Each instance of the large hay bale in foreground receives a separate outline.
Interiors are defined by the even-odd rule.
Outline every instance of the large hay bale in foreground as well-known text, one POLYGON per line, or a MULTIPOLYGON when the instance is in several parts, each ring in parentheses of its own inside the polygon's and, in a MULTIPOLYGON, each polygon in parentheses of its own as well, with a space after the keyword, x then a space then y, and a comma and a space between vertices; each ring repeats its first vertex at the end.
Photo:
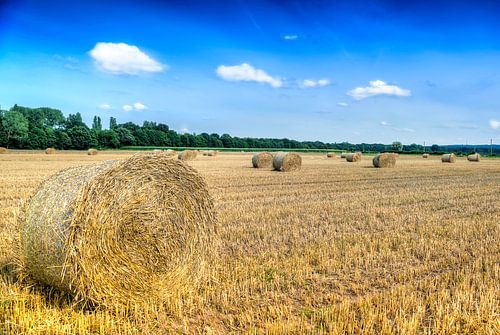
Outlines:
POLYGON ((194 160, 197 156, 197 150, 184 150, 178 154, 178 159, 185 161, 192 160, 194 160))
POLYGON ((476 153, 474 154, 472 154, 467 156, 467 160, 473 162, 479 162, 480 160, 480 154, 476 153))
POLYGON ((157 301, 189 292, 203 274, 204 256, 210 253, 215 225, 213 202, 208 192, 206 184, 195 170, 183 163, 162 154, 137 154, 125 160, 103 162, 99 164, 71 168, 60 172, 49 179, 36 191, 21 217, 21 253, 24 272, 34 281, 74 294, 76 298, 103 304, 130 304, 157 301))
POLYGON ((98 154, 98 150, 93 148, 90 149, 89 148, 87 154, 90 155, 96 155, 98 154))
POLYGON ((348 162, 357 162, 361 160, 362 156, 359 152, 355 152, 357 153, 350 153, 346 154, 346 157, 345 157, 348 162))
POLYGON ((334 153, 327 153, 327 158, 335 158, 336 156, 336 154, 334 153))
POLYGON ((295 153, 291 153, 279 152, 274 155, 273 162, 273 166, 274 170, 285 172, 297 171, 301 169, 302 160, 301 156, 295 153))
POLYGON ((395 166, 396 164, 396 158, 397 158, 396 154, 392 153, 382 153, 380 154, 379 154, 374 157, 372 162, 374 167, 379 168, 391 168, 395 166))
POLYGON ((429 154, 425 153, 421 156, 424 158, 428 158, 429 156, 429 154))
POLYGON ((0 147, 0 154, 6 154, 10 151, 8 149, 4 147, 0 147))
POLYGON ((452 153, 450 154, 443 154, 441 160, 443 161, 441 162, 451 163, 455 163, 456 161, 456 155, 452 153))
POLYGON ((56 149, 52 148, 48 148, 45 150, 45 154, 54 154, 56 153, 56 149))
POLYGON ((274 155, 269 152, 261 152, 263 153, 258 153, 253 155, 252 160, 252 164, 254 168, 271 168, 273 165, 273 156, 274 155))

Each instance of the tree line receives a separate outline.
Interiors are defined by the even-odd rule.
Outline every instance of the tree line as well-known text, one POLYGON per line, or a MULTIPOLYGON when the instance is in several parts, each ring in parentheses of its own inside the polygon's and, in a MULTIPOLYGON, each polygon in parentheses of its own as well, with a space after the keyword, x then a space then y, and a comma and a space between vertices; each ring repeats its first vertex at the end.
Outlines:
MULTIPOLYGON (((111 149, 129 146, 186 147, 236 148, 249 149, 265 148, 282 149, 310 149, 356 151, 371 151, 376 152, 389 151, 423 152, 424 146, 416 144, 404 145, 399 142, 394 142, 390 145, 361 143, 353 144, 347 142, 337 143, 326 143, 319 141, 298 141, 285 138, 280 139, 266 138, 235 137, 228 134, 204 133, 199 134, 179 133, 169 128, 168 124, 146 121, 141 126, 131 122, 118 123, 116 118, 110 117, 108 128, 104 129, 100 116, 94 116, 91 127, 84 123, 80 113, 69 114, 66 118, 60 110, 46 107, 40 108, 30 108, 16 105, 8 110, 0 110, 0 146, 16 149, 44 149, 50 147, 61 149, 73 149, 82 150, 90 148, 111 149)), ((440 151, 440 146, 434 145, 430 147, 425 147, 426 151, 440 151)))

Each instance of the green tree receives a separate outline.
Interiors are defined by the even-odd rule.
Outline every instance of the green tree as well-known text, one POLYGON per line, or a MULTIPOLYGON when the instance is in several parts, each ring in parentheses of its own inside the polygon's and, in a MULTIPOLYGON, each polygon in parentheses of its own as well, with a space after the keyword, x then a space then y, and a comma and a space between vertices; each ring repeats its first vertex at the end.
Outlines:
POLYGON ((123 127, 118 127, 114 129, 118 137, 121 146, 135 145, 136 144, 136 140, 132 133, 133 132, 128 129, 123 127))
POLYGON ((402 151, 403 149, 403 145, 402 143, 398 141, 393 141, 391 145, 391 149, 394 151, 402 151))
POLYGON ((88 128, 87 126, 83 121, 80 113, 75 113, 77 114, 69 114, 69 115, 65 123, 66 127, 66 129, 70 129, 75 127, 79 127, 88 128))
POLYGON ((77 127, 70 128, 67 132, 70 139, 71 139, 72 147, 79 150, 82 150, 97 146, 98 145, 97 141, 95 137, 90 130, 86 127, 80 126, 75 126, 77 127))
POLYGON ((72 143, 71 139, 65 130, 61 129, 56 129, 54 132, 55 138, 56 138, 54 146, 58 149, 68 149, 72 147, 72 143))
POLYGON ((18 111, 12 110, 7 112, 3 115, 2 122, 3 131, 4 131, 6 139, 7 147, 14 141, 19 143, 20 142, 25 141, 28 137, 29 124, 27 119, 18 111))
POLYGON ((114 130, 117 126, 117 122, 116 118, 112 117, 110 117, 109 128, 110 130, 114 130))
POLYGON ((99 116, 94 116, 92 125, 92 129, 96 131, 100 131, 102 130, 102 126, 101 119, 99 116))
POLYGON ((440 151, 439 150, 439 146, 437 144, 433 144, 431 147, 431 151, 434 152, 440 151))
POLYGON ((119 138, 117 134, 114 130, 105 130, 97 132, 97 140, 98 138, 99 147, 104 148, 117 148, 121 145, 120 144, 119 138))

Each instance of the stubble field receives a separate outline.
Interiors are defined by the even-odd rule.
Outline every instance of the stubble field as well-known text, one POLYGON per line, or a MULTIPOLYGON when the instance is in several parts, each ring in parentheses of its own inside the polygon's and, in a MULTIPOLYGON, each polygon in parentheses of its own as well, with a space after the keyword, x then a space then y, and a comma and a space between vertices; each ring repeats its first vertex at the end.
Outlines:
POLYGON ((130 152, 101 152, 95 157, 77 151, 47 156, 41 152, 14 152, 0 156, 0 334, 83 334, 246 333, 306 333, 489 334, 499 334, 500 328, 500 159, 486 159, 474 164, 460 157, 456 164, 442 164, 439 157, 424 158, 400 155, 395 169, 376 169, 371 167, 371 156, 357 163, 349 163, 339 158, 329 159, 319 154, 304 154, 301 172, 282 173, 251 168, 251 154, 239 153, 197 158, 189 163, 205 177, 216 205, 218 219, 219 252, 205 272, 206 281, 186 299, 172 300, 162 306, 132 307, 128 310, 107 308, 85 309, 58 292, 29 285, 15 274, 17 227, 17 216, 23 202, 45 178, 66 167, 129 156, 130 152))

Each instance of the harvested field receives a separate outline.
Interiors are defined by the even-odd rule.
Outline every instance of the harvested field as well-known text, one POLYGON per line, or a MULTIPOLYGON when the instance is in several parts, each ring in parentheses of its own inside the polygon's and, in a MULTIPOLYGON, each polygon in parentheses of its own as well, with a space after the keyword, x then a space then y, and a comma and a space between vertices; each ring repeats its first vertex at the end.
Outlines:
POLYGON ((473 165, 463 158, 451 166, 440 162, 442 157, 398 156, 397 169, 372 169, 372 156, 364 156, 357 165, 341 160, 325 160, 323 154, 302 154, 302 169, 294 173, 277 173, 270 170, 252 168, 252 153, 219 153, 217 159, 201 156, 186 163, 199 171, 207 183, 219 217, 218 234, 221 242, 218 258, 214 258, 201 288, 189 292, 189 298, 172 296, 162 306, 136 307, 128 309, 110 308, 83 309, 66 296, 45 288, 32 287, 17 278, 14 271, 17 258, 17 217, 23 203, 45 178, 65 168, 131 156, 130 152, 100 152, 90 160, 81 152, 58 151, 58 155, 45 155, 43 151, 13 151, 0 156, 0 327, 0 333, 105 334, 224 333, 387 333, 498 334, 500 259, 498 218, 500 214, 500 160, 485 158, 473 165))

